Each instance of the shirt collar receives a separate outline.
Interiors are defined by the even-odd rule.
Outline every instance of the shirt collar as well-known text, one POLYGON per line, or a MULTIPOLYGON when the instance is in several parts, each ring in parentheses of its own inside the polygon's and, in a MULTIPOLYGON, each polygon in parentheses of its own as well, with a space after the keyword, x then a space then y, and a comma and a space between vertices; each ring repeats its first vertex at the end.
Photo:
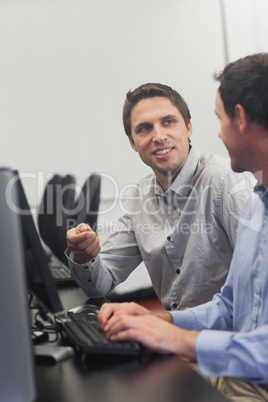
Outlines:
POLYGON ((199 152, 192 148, 191 148, 187 158, 184 165, 171 185, 169 189, 165 193, 158 182, 156 184, 156 191, 155 195, 158 196, 167 195, 172 191, 182 197, 188 195, 190 188, 189 186, 196 171, 197 166, 201 156, 199 152))
POLYGON ((254 188, 254 192, 257 194, 261 197, 266 197, 267 199, 268 195, 268 189, 266 188, 258 181, 255 186, 254 188))

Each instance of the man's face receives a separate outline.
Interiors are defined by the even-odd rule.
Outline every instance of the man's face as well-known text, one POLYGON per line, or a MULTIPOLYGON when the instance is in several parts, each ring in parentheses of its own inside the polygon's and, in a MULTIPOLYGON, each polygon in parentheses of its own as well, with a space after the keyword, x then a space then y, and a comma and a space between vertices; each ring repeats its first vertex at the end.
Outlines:
POLYGON ((190 122, 187 128, 183 118, 177 107, 173 106, 169 99, 164 97, 154 97, 139 101, 132 110, 131 115, 131 129, 133 141, 129 140, 134 151, 138 152, 143 162, 151 167, 160 183, 166 190, 167 179, 172 182, 186 161, 189 151, 189 138, 192 133, 192 127, 190 122))
POLYGON ((245 168, 249 161, 248 158, 248 150, 243 141, 243 137, 239 136, 239 124, 238 120, 235 115, 234 119, 229 118, 225 111, 224 106, 219 91, 218 91, 216 96, 215 107, 215 112, 220 121, 220 129, 219 136, 222 140, 228 151, 231 160, 231 164, 232 170, 238 172, 242 172, 249 169, 245 168))

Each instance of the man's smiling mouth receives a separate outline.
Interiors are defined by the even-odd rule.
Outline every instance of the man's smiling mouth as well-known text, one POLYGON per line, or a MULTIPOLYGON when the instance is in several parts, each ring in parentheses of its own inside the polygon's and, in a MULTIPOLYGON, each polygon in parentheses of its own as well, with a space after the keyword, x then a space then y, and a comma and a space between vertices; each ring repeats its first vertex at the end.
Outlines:
POLYGON ((158 156, 164 155, 171 151, 173 149, 171 148, 165 148, 167 149, 159 150, 152 153, 155 155, 160 155, 158 156))

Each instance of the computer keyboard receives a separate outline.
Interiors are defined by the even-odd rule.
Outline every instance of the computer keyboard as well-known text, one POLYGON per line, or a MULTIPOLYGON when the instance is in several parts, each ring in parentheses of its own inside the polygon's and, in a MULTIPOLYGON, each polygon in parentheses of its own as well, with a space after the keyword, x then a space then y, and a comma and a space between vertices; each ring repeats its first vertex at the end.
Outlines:
POLYGON ((56 320, 62 327, 67 337, 78 352, 86 354, 97 354, 135 356, 139 355, 141 350, 139 343, 126 341, 120 342, 114 342, 107 339, 106 334, 99 328, 97 320, 97 315, 93 313, 82 312, 80 313, 76 313, 69 311, 62 316, 56 319, 56 320))
POLYGON ((54 258, 49 261, 49 266, 52 277, 56 283, 56 284, 60 286, 63 285, 76 285, 76 283, 72 277, 71 276, 70 271, 67 266, 62 263, 54 258))
POLYGON ((68 269, 68 268, 63 265, 57 265, 55 266, 51 265, 50 268, 52 275, 53 279, 56 280, 60 280, 69 279, 70 277, 70 273, 68 269))

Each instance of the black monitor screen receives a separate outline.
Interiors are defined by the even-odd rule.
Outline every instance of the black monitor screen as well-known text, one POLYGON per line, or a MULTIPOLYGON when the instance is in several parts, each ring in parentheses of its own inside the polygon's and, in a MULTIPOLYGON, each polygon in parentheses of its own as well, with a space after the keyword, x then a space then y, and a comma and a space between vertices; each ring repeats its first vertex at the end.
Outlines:
MULTIPOLYGON (((28 305, 27 290, 21 232, 21 223, 18 215, 10 208, 10 204, 6 198, 6 189, 13 177, 13 171, 7 168, 0 168, 0 217, 1 221, 0 244, 0 319, 1 323, 0 338, 0 401, 7 402, 7 401, 28 402, 36 400, 36 392, 32 343, 30 331, 30 321, 28 305)), ((15 188, 13 191, 13 199, 17 201, 18 195, 15 188)))
POLYGON ((50 272, 47 259, 36 228, 31 212, 18 172, 14 171, 13 183, 10 183, 10 196, 14 207, 21 216, 24 249, 28 288, 29 293, 35 296, 39 302, 42 309, 45 313, 49 311, 55 316, 63 312, 63 308, 57 290, 56 286, 50 272), (19 205, 16 205, 15 199, 12 195, 13 189, 17 189, 19 196, 19 205))

